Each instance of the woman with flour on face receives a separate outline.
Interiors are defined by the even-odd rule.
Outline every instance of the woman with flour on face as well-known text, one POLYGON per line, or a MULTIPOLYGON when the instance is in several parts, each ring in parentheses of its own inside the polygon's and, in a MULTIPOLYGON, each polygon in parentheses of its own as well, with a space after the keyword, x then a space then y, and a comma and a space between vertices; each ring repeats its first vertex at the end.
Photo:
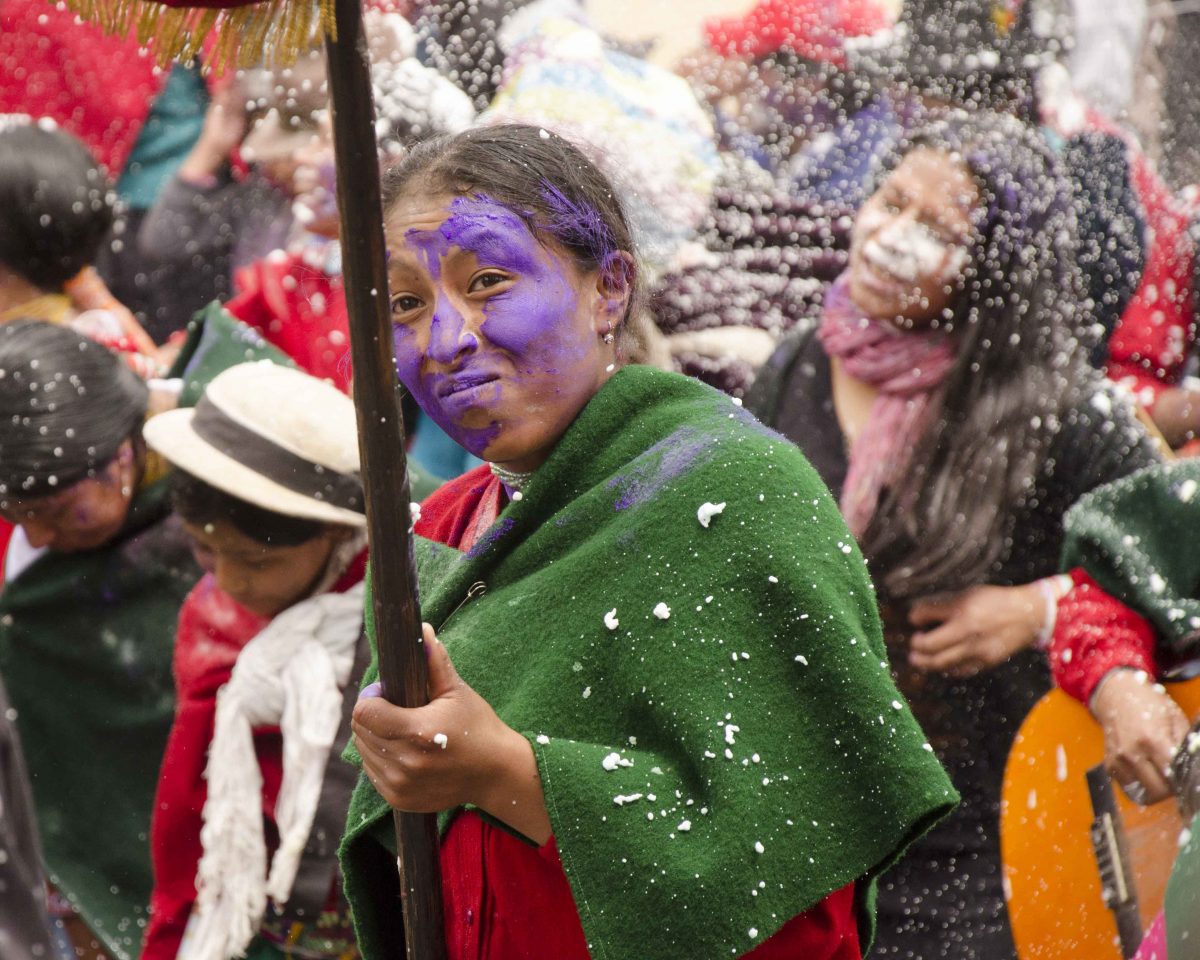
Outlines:
POLYGON ((985 114, 937 127, 908 147, 856 218, 848 272, 829 290, 820 327, 789 338, 764 369, 747 405, 799 446, 840 501, 844 517, 865 553, 883 610, 888 648, 899 683, 964 800, 958 811, 920 842, 881 884, 879 956, 938 958, 1007 958, 1014 955, 1002 895, 997 822, 1000 785, 1009 745, 1025 713, 1050 685, 1044 649, 1052 631, 1057 600, 1071 585, 1055 577, 1065 510, 1086 490, 1152 462, 1155 454, 1132 415, 1086 370, 1086 349, 1072 333, 1086 326, 1073 256, 1073 222, 1050 155, 1023 127, 985 114))
POLYGON ((429 705, 411 711, 391 706, 368 685, 354 715, 355 742, 364 770, 350 812, 341 856, 364 959, 392 956, 402 937, 390 808, 440 813, 447 938, 451 958, 722 957, 860 957, 874 930, 869 901, 875 875, 954 803, 954 795, 889 677, 870 586, 837 508, 799 453, 714 390, 677 375, 622 364, 622 333, 641 281, 629 225, 606 178, 575 147, 539 128, 501 124, 420 146, 385 178, 385 223, 399 376, 430 416, 486 463, 426 499, 416 527, 421 596, 431 670, 429 705))

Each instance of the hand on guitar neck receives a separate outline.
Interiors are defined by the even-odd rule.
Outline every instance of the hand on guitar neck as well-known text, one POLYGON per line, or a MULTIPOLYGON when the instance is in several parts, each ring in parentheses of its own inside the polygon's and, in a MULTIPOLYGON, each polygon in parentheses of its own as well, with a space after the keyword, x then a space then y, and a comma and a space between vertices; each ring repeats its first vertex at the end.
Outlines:
POLYGON ((1172 792, 1170 771, 1175 754, 1187 733, 1189 726, 1186 715, 1164 689, 1139 670, 1119 668, 1107 673, 1093 694, 1089 709, 1104 731, 1105 765, 1132 801, 1142 804, 1152 804, 1167 798, 1172 792))

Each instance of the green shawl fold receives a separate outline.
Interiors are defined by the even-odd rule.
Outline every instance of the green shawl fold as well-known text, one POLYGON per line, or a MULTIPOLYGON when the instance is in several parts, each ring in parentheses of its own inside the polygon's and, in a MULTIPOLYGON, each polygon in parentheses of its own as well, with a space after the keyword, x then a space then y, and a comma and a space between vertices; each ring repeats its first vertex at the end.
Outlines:
MULTIPOLYGON (((468 555, 422 540, 418 549, 423 618, 436 625, 460 675, 533 744, 558 847, 593 958, 725 958, 748 952, 794 916, 858 877, 873 878, 956 803, 956 795, 890 678, 872 589, 860 554, 828 492, 797 449, 716 392, 690 379, 634 366, 618 372, 589 403, 533 479, 468 555), (704 503, 726 504, 705 529, 696 514, 704 503), (488 585, 483 597, 458 606, 477 580, 488 585), (619 626, 610 630, 604 616, 614 609, 619 626)), ((391 827, 388 807, 365 778, 359 778, 341 851, 347 887, 365 960, 391 955, 385 933, 399 904, 380 896, 371 871, 391 827)), ((860 887, 865 941, 873 929, 872 882, 860 887)))
POLYGON ((1161 645, 1174 657, 1195 656, 1199 650, 1195 641, 1200 627, 1200 543, 1192 539, 1200 522, 1200 460, 1189 459, 1149 467, 1098 489, 1081 498, 1065 517, 1064 568, 1083 567, 1104 589, 1151 620, 1159 635, 1161 645))
POLYGON ((1180 849, 1166 891, 1164 906, 1167 946, 1167 959, 1172 960, 1200 960, 1200 814, 1196 814, 1180 839, 1180 849))
POLYGON ((194 407, 207 385, 220 372, 241 363, 265 359, 284 366, 295 367, 294 361, 264 339, 258 331, 233 317, 219 302, 214 301, 195 314, 188 326, 184 344, 167 377, 183 379, 183 388, 179 402, 180 407, 194 407))
POLYGON ((9 691, 30 774, 48 874, 115 958, 131 960, 138 952, 152 882, 148 832, 158 768, 175 707, 171 670, 175 622, 179 606, 199 575, 181 528, 170 518, 166 484, 162 481, 137 494, 124 529, 113 543, 99 550, 75 554, 45 553, 0 592, 0 670, 9 691))

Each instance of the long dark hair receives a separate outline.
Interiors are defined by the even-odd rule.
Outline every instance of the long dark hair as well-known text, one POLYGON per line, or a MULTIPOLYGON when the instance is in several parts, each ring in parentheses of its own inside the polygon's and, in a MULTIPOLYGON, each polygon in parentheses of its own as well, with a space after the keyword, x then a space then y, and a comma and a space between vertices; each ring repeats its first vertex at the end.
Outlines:
POLYGON ((617 269, 630 294, 623 320, 628 320, 642 304, 642 284, 631 227, 617 193, 604 173, 574 145, 550 131, 524 124, 506 123, 475 128, 453 136, 438 137, 416 144, 404 158, 385 172, 382 183, 384 214, 415 184, 432 193, 487 195, 523 218, 534 236, 548 235, 564 247, 582 271, 617 269), (618 252, 628 253, 630 260, 613 257, 618 252))
POLYGON ((977 181, 983 201, 976 244, 960 295, 940 323, 955 336, 958 359, 942 386, 938 414, 913 452, 907 468, 884 496, 861 541, 888 596, 898 599, 965 587, 983 581, 1007 556, 1015 512, 1033 495, 1055 434, 1088 384, 1085 297, 1075 255, 1075 224, 1069 196, 1052 155, 1033 130, 1010 118, 977 113, 974 117, 946 121, 912 139, 906 147, 932 147, 962 159, 977 181))

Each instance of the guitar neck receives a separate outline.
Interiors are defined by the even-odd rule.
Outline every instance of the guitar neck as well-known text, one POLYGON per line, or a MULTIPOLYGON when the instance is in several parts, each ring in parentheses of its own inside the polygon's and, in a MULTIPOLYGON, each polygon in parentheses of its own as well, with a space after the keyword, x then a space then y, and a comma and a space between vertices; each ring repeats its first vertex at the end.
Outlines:
POLYGON ((1094 817, 1091 827, 1091 839, 1101 879, 1104 902, 1116 919, 1123 957, 1130 958, 1138 951, 1143 935, 1138 908, 1136 887, 1123 824, 1114 794, 1110 776, 1102 764, 1088 770, 1086 776, 1094 817))

